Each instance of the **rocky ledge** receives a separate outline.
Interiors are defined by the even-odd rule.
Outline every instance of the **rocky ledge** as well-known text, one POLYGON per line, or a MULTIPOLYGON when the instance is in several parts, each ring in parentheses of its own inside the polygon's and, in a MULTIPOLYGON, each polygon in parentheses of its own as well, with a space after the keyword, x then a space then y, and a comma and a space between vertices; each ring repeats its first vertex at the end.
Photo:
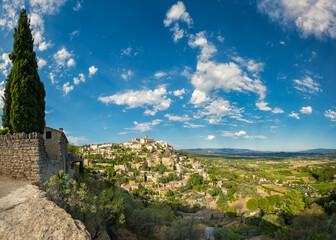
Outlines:
POLYGON ((60 208, 52 202, 46 199, 44 192, 39 190, 37 186, 31 185, 30 183, 18 184, 10 180, 0 178, 0 239, 69 239, 91 239, 90 235, 81 222, 72 218, 65 210, 60 208))

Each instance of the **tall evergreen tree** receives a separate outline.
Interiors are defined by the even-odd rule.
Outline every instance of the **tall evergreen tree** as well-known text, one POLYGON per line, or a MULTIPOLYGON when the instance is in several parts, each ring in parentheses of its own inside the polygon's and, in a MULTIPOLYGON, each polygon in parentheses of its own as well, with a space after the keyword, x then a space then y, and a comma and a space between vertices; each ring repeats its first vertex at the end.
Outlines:
POLYGON ((2 125, 5 129, 6 128, 12 129, 10 125, 10 118, 11 100, 11 91, 10 93, 11 85, 11 72, 7 77, 3 100, 4 100, 3 114, 2 117, 2 125))
POLYGON ((25 133, 36 132, 43 133, 45 125, 45 91, 43 83, 40 80, 38 73, 38 67, 36 59, 36 55, 33 49, 33 39, 30 27, 30 22, 27 17, 26 10, 22 8, 20 15, 17 28, 15 28, 13 50, 9 57, 13 63, 13 67, 7 80, 5 95, 5 106, 3 120, 7 126, 15 132, 27 132, 25 133))

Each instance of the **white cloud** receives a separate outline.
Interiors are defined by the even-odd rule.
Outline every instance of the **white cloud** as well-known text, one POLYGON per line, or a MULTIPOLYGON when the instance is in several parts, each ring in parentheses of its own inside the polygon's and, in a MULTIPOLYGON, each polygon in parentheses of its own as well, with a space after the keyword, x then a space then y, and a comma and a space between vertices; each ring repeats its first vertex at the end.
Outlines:
POLYGON ((170 8, 166 14, 166 18, 164 21, 164 25, 167 27, 169 27, 173 22, 180 21, 187 23, 190 26, 193 22, 188 12, 186 12, 186 9, 184 4, 182 3, 184 2, 179 1, 170 8))
POLYGON ((66 0, 30 0, 30 4, 34 9, 34 11, 44 14, 55 14, 59 12, 60 8, 61 7, 68 1, 66 0))
POLYGON ((224 37, 219 35, 218 37, 217 35, 217 40, 222 43, 224 42, 224 37))
POLYGON ((283 113, 284 111, 280 108, 276 107, 272 109, 272 108, 268 106, 268 103, 263 101, 259 101, 261 102, 257 102, 256 105, 257 106, 259 110, 264 111, 271 111, 275 114, 283 113))
POLYGON ((125 49, 122 49, 121 52, 121 57, 124 56, 136 56, 139 52, 138 50, 134 50, 130 47, 129 47, 125 49))
POLYGON ((81 4, 78 0, 76 4, 73 8, 74 11, 79 11, 81 8, 82 10, 82 8, 81 4))
POLYGON ((301 80, 295 79, 297 80, 293 80, 294 84, 294 88, 304 93, 307 93, 312 94, 322 92, 322 90, 320 87, 319 83, 315 82, 311 77, 307 76, 303 79, 301 80))
POLYGON ((177 96, 181 99, 183 99, 183 95, 185 94, 185 90, 183 87, 182 89, 173 91, 174 96, 177 96))
POLYGON ((124 80, 128 80, 129 78, 133 76, 133 72, 130 70, 126 71, 126 72, 121 74, 121 76, 124 80))
POLYGON ((198 57, 199 60, 204 62, 208 60, 209 58, 213 56, 213 54, 217 52, 217 50, 215 46, 206 39, 206 33, 207 32, 203 31, 201 32, 200 32, 195 35, 190 35, 188 43, 190 47, 194 48, 198 47, 201 49, 201 53, 198 57))
POLYGON ((55 60, 58 67, 64 67, 66 63, 66 60, 68 60, 68 63, 72 55, 72 54, 67 51, 66 48, 63 48, 57 52, 53 55, 53 57, 55 60))
POLYGON ((284 111, 280 108, 277 107, 275 108, 271 111, 275 114, 284 113, 284 111))
POLYGON ((94 66, 91 66, 89 69, 89 77, 92 77, 94 74, 95 76, 95 74, 98 70, 99 69, 94 66))
POLYGON ((132 130, 134 131, 145 132, 153 129, 151 128, 156 125, 161 124, 159 123, 163 120, 157 119, 156 119, 151 122, 137 123, 139 122, 134 121, 133 124, 136 125, 132 128, 125 128, 128 130, 132 130))
POLYGON ((145 90, 129 90, 123 93, 118 93, 110 96, 100 97, 97 99, 100 101, 107 104, 112 103, 119 105, 128 105, 128 108, 133 108, 142 107, 153 106, 152 110, 147 109, 144 114, 151 115, 155 115, 157 111, 162 111, 168 109, 171 103, 171 99, 167 97, 167 91, 165 86, 161 86, 156 89, 152 90, 143 89, 145 90))
POLYGON ((54 45, 50 42, 49 42, 44 41, 40 43, 38 49, 39 51, 43 51, 47 49, 48 49, 48 48, 53 46, 54 45))
POLYGON ((304 114, 311 114, 312 112, 312 107, 310 106, 306 106, 308 107, 302 107, 300 110, 301 113, 304 114))
POLYGON ((267 106, 268 104, 267 102, 261 101, 262 102, 257 102, 256 105, 257 106, 259 110, 266 111, 270 111, 273 109, 267 106))
POLYGON ((55 80, 55 76, 54 73, 50 72, 52 73, 49 73, 49 77, 51 81, 51 82, 53 85, 59 82, 55 80))
POLYGON ((25 0, 3 0, 1 6, 2 4, 2 15, 0 18, 0 27, 1 25, 3 29, 6 29, 11 31, 17 25, 18 19, 18 11, 22 8, 24 7, 25 0))
POLYGON ((80 77, 77 77, 73 78, 75 86, 76 85, 77 85, 81 82, 83 82, 84 83, 86 79, 85 78, 84 74, 80 73, 79 76, 80 77))
POLYGON ((199 125, 188 122, 185 122, 185 125, 182 127, 187 128, 196 128, 205 127, 205 125, 199 125))
POLYGON ((4 106, 4 102, 3 100, 5 88, 5 82, 3 81, 1 82, 0 83, 0 108, 1 110, 4 106))
POLYGON ((209 135, 204 139, 207 140, 211 140, 215 139, 215 136, 213 135, 209 135))
POLYGON ((241 137, 245 138, 246 139, 266 139, 266 136, 261 135, 251 136, 247 135, 246 131, 241 131, 243 130, 237 132, 223 131, 222 130, 221 136, 234 138, 241 137))
POLYGON ((41 58, 38 57, 38 68, 41 70, 47 63, 47 61, 45 59, 41 58))
POLYGON ((10 69, 12 65, 11 60, 10 61, 8 54, 10 53, 3 53, 0 57, 0 70, 6 78, 9 73, 10 69))
POLYGON ((227 131, 222 131, 221 134, 221 136, 228 137, 238 137, 246 135, 246 132, 244 131, 233 132, 227 131))
POLYGON ((251 59, 245 59, 241 57, 238 56, 232 57, 233 60, 239 63, 246 68, 249 72, 254 73, 255 78, 256 77, 258 73, 259 73, 265 70, 264 69, 265 64, 260 62, 256 62, 255 60, 251 59))
POLYGON ((67 138, 70 144, 77 145, 75 146, 80 146, 86 144, 87 144, 88 140, 83 136, 81 137, 67 136, 67 138))
POLYGON ((186 33, 185 30, 180 28, 178 21, 184 22, 188 24, 188 28, 192 25, 193 21, 190 16, 188 12, 186 12, 186 10, 185 6, 182 1, 181 3, 179 0, 179 2, 171 7, 166 14, 166 18, 164 21, 164 25, 167 27, 171 26, 171 24, 175 22, 174 26, 170 28, 170 32, 171 30, 173 32, 173 36, 174 42, 176 42, 180 39, 183 38, 186 33))
POLYGON ((293 112, 292 111, 290 115, 289 113, 289 117, 296 118, 296 119, 300 119, 299 115, 297 113, 293 112))
POLYGON ((200 91, 196 89, 195 89, 193 93, 192 94, 190 101, 193 104, 197 106, 199 106, 209 101, 210 99, 205 93, 205 92, 200 91))
POLYGON ((329 109, 325 111, 324 116, 328 118, 332 121, 336 121, 336 112, 330 109, 329 109))
POLYGON ((74 87, 72 84, 71 86, 69 82, 66 82, 63 86, 62 88, 63 90, 64 95, 66 95, 71 91, 75 88, 74 87))
POLYGON ((155 79, 156 78, 160 78, 163 77, 167 75, 167 73, 161 71, 154 74, 155 79))
POLYGON ((326 36, 327 37, 336 38, 336 2, 332 0, 260 0, 258 2, 258 7, 259 11, 265 13, 269 16, 271 20, 279 22, 285 26, 289 25, 294 24, 304 38, 313 35, 320 39, 326 36))
POLYGON ((72 58, 70 58, 67 62, 67 66, 70 67, 72 67, 76 65, 76 63, 74 59, 72 58))
POLYGON ((72 39, 76 36, 79 36, 80 34, 81 33, 77 30, 76 30, 70 33, 70 40, 74 40, 72 39))
POLYGON ((244 136, 244 138, 249 139, 265 139, 268 137, 261 135, 257 135, 255 136, 244 136))
POLYGON ((246 75, 238 65, 232 62, 228 63, 224 63, 218 64, 212 61, 202 62, 203 61, 197 63, 197 70, 192 77, 192 83, 194 87, 200 91, 207 93, 211 92, 212 90, 221 89, 227 92, 233 91, 244 92, 253 92, 259 95, 259 99, 264 99, 266 94, 266 88, 259 79, 253 80, 246 75))
POLYGON ((188 115, 179 116, 171 114, 166 114, 165 117, 167 117, 170 121, 185 122, 191 119, 190 118, 188 115))
POLYGON ((241 116, 241 109, 239 109, 233 106, 231 106, 230 102, 221 98, 218 98, 213 100, 207 105, 202 109, 198 111, 198 115, 202 117, 205 116, 209 124, 219 124, 224 116, 231 116, 229 117, 235 116, 238 120, 241 116))

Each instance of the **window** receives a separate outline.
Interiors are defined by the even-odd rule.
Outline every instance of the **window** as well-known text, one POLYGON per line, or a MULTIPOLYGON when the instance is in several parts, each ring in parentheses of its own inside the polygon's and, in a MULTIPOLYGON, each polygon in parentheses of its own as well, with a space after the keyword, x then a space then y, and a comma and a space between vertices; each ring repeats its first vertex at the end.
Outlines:
POLYGON ((51 139, 51 131, 47 131, 46 134, 46 139, 51 139))

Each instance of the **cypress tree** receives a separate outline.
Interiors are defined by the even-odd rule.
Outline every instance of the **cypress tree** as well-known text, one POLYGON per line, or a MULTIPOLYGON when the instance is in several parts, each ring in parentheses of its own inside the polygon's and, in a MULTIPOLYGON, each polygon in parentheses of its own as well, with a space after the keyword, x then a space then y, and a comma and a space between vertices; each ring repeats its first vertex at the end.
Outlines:
POLYGON ((4 103, 2 119, 2 125, 5 129, 6 128, 12 129, 10 125, 10 117, 11 99, 11 94, 10 90, 11 86, 11 73, 7 76, 5 90, 3 100, 4 98, 4 103))
POLYGON ((25 9, 21 9, 20 15, 18 23, 18 27, 14 29, 14 39, 13 50, 9 57, 13 63, 13 67, 7 81, 5 93, 8 93, 5 97, 5 106, 3 119, 14 132, 24 132, 28 133, 33 132, 38 132, 43 134, 45 125, 45 91, 43 83, 40 80, 38 73, 38 67, 36 59, 36 55, 33 49, 34 45, 29 21, 25 9), (10 114, 8 116, 8 109, 10 114))

